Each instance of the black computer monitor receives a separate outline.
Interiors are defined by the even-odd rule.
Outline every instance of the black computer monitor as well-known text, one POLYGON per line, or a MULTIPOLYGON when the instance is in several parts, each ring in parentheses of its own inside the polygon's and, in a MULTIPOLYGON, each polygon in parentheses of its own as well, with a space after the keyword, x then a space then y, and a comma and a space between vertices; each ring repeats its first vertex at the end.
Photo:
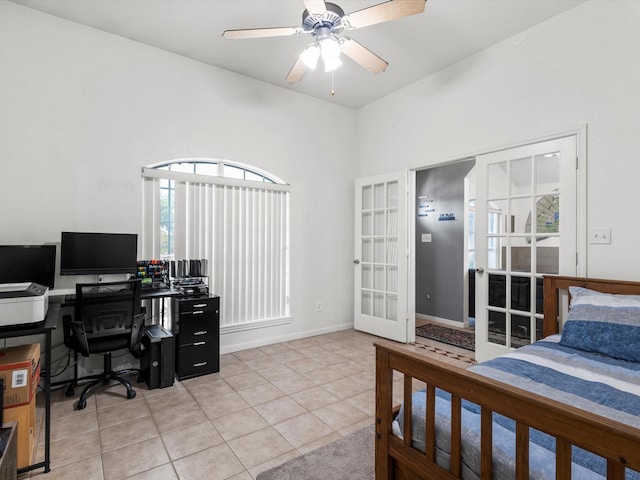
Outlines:
POLYGON ((109 274, 118 274, 135 273, 137 268, 137 234, 106 233, 62 232, 61 241, 61 266, 60 275, 109 274))
POLYGON ((56 247, 55 245, 4 245, 0 247, 0 283, 19 283, 34 282, 50 288, 54 288, 56 247))

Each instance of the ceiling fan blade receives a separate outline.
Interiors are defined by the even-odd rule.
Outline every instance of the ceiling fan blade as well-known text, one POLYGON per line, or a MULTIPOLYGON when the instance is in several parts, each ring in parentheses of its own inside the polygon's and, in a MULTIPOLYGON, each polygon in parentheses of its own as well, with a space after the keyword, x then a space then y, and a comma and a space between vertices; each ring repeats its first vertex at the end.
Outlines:
POLYGON ((426 0, 392 0, 351 13, 343 17, 343 23, 347 29, 351 29, 360 28, 420 13, 424 11, 426 0))
POLYGON ((375 74, 385 71, 389 64, 384 60, 354 40, 347 37, 341 46, 341 51, 350 58, 363 67, 375 74))
POLYGON ((306 72, 307 68, 300 56, 286 77, 286 81, 289 83, 295 83, 301 80, 306 72))
POLYGON ((266 37, 289 36, 302 33, 302 29, 298 27, 274 27, 270 28, 243 29, 231 30, 227 30, 223 32, 222 36, 228 39, 238 39, 259 38, 266 37))
POLYGON ((312 14, 323 15, 326 11, 326 6, 324 0, 303 0, 307 11, 312 14))

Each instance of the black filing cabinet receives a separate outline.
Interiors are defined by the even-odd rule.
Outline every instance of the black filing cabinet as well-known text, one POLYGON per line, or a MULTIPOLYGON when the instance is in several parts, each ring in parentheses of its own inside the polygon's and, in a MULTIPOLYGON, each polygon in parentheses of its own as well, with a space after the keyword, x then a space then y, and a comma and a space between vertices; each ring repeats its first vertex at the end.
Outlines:
POLYGON ((184 379, 206 374, 219 372, 219 316, 220 296, 213 296, 173 298, 172 305, 172 332, 175 338, 175 374, 178 379, 184 379))

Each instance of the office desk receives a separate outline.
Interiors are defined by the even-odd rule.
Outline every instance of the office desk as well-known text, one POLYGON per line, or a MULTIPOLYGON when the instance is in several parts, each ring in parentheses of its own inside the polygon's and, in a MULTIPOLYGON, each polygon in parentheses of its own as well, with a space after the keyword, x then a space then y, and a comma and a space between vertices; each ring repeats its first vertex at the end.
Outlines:
MULTIPOLYGON (((160 300, 160 324, 166 328, 165 321, 165 298, 180 297, 184 296, 184 293, 178 290, 167 288, 156 289, 152 288, 143 288, 141 291, 141 300, 160 300)), ((148 309, 153 319, 153 308, 148 309)))
POLYGON ((184 293, 181 291, 167 288, 157 289, 150 288, 148 289, 143 288, 141 291, 141 299, 145 300, 152 299, 162 299, 170 297, 175 297, 184 296, 184 293))
POLYGON ((0 339, 12 338, 35 335, 45 334, 45 361, 44 370, 47 375, 43 375, 45 382, 45 454, 44 461, 18 469, 19 474, 39 468, 44 467, 44 473, 50 472, 50 429, 51 421, 50 417, 51 409, 51 368, 52 346, 52 332, 56 327, 60 309, 60 304, 50 302, 47 313, 44 321, 32 324, 10 326, 0 327, 0 339))

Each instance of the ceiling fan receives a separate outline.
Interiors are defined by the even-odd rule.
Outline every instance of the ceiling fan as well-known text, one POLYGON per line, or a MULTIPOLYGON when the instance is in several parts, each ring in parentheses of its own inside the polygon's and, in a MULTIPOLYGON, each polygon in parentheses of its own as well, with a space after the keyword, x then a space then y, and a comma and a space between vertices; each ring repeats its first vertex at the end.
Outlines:
POLYGON ((223 37, 230 39, 242 39, 309 34, 315 40, 306 47, 286 77, 287 83, 295 83, 301 80, 307 69, 314 69, 321 57, 326 71, 332 71, 341 65, 340 52, 344 54, 366 69, 376 74, 386 70, 388 63, 362 45, 351 38, 337 36, 344 30, 352 30, 424 12, 426 0, 392 0, 347 14, 338 5, 320 0, 303 0, 306 8, 302 15, 302 25, 298 27, 276 27, 229 30, 224 31, 223 37))

